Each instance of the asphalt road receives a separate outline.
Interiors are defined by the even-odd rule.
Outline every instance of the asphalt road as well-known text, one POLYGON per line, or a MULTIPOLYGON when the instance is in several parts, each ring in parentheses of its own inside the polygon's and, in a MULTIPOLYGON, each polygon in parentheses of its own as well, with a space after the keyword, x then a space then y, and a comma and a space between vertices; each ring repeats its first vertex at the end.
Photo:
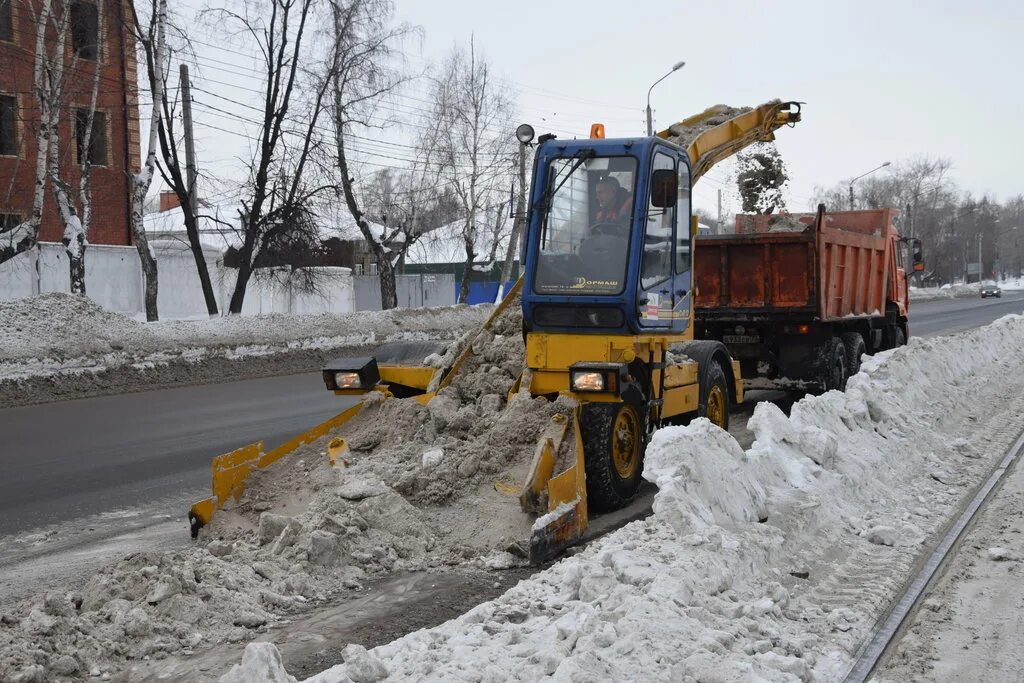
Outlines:
POLYGON ((1024 313, 1024 292, 1004 292, 1002 298, 969 298, 911 303, 910 312, 910 335, 926 337, 948 334, 985 325, 1005 315, 1024 313))
MULTIPOLYGON (((213 385, 169 389, 0 410, 0 538, 30 529, 146 505, 162 498, 202 495, 209 487, 209 464, 212 457, 260 439, 270 448, 352 405, 352 399, 337 397, 325 390, 318 372, 213 385)), ((931 336, 984 325, 1006 314, 1024 312, 1024 293, 1006 293, 1002 299, 960 299, 912 304, 912 335, 931 336)))
POLYGON ((319 372, 304 374, 77 400, 0 410, 0 537, 28 529, 153 502, 158 497, 208 490, 211 457, 262 439, 269 449, 353 404, 353 398, 335 396, 324 388, 319 372))

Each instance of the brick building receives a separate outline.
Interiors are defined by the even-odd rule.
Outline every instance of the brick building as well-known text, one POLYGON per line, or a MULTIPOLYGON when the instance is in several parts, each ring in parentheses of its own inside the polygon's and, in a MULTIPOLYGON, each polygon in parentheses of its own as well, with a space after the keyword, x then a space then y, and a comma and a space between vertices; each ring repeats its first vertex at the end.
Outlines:
MULTIPOLYGON (((129 0, 105 0, 103 22, 99 21, 97 5, 93 0, 53 0, 57 11, 70 11, 70 30, 67 38, 65 90, 59 128, 62 176, 76 188, 79 181, 78 158, 87 152, 92 158, 91 180, 93 215, 88 241, 95 244, 130 245, 130 175, 140 167, 139 126, 137 103, 137 66, 130 26, 129 0), (82 148, 95 69, 101 69, 92 140, 87 151, 82 148)), ((30 216, 36 169, 36 134, 39 124, 38 104, 32 92, 37 19, 33 11, 40 3, 29 0, 0 0, 0 223, 11 226, 30 216)), ((64 232, 48 182, 39 239, 59 242, 64 232)))

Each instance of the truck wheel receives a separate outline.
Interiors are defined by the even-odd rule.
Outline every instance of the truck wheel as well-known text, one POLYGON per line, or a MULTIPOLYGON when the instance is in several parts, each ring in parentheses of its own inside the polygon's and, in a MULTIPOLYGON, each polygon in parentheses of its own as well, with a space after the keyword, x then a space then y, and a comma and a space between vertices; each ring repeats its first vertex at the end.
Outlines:
POLYGON ((729 424, 730 404, 728 382, 724 371, 718 362, 712 361, 701 369, 699 394, 698 417, 705 417, 723 430, 728 430, 729 424))
POLYGON ((852 377, 858 373, 861 365, 861 358, 866 352, 866 345, 861 334, 854 332, 850 332, 842 334, 842 340, 847 356, 847 376, 852 377))
POLYGON ((847 352, 842 342, 837 338, 832 338, 823 345, 822 362, 820 373, 820 384, 824 392, 832 390, 845 391, 847 376, 847 352))
POLYGON ((646 446, 647 412, 635 403, 618 403, 589 403, 582 407, 580 421, 585 457, 585 465, 588 506, 596 512, 610 511, 621 508, 633 498, 640 486, 643 458, 646 446))
POLYGON ((894 333, 893 338, 893 348, 897 348, 906 345, 906 338, 904 330, 901 326, 897 326, 894 333))

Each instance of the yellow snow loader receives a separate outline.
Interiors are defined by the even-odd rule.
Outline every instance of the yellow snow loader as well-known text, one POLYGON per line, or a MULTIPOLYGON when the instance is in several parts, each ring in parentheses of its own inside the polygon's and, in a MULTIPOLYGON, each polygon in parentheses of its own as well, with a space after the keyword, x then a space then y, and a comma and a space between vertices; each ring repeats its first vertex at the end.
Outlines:
MULTIPOLYGON (((534 563, 545 562, 582 538, 590 513, 622 508, 639 489, 646 441, 654 428, 702 416, 727 429, 731 406, 743 400, 739 366, 721 342, 693 340, 692 324, 696 282, 692 278, 697 227, 690 200, 692 185, 714 164, 756 142, 773 140, 776 129, 800 121, 799 103, 772 101, 750 109, 715 106, 650 137, 605 138, 603 126, 595 123, 590 139, 561 140, 546 134, 537 139, 523 246, 524 273, 479 331, 481 340, 509 306, 522 306, 525 366, 512 391, 550 398, 571 397, 577 404, 571 416, 556 414, 536 445, 528 476, 513 488, 522 510, 537 516, 528 546, 534 563)), ((426 404, 452 381, 478 345, 469 340, 440 367, 426 366, 424 348, 333 361, 322 369, 326 388, 342 395, 383 392, 388 400, 411 400, 426 404)), ((212 496, 193 505, 189 515, 194 536, 226 502, 242 495, 250 471, 268 466, 300 446, 337 431, 363 408, 360 403, 267 453, 257 443, 213 459, 212 496)), ((346 446, 337 438, 328 449, 333 457, 346 446)))

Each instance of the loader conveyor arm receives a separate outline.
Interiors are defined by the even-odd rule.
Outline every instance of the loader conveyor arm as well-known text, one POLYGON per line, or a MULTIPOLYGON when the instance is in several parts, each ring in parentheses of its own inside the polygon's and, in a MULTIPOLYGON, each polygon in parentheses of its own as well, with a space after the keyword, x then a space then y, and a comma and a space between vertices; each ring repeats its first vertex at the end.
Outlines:
MULTIPOLYGON (((800 103, 775 100, 754 108, 700 133, 689 145, 687 149, 691 164, 691 182, 694 183, 714 165, 754 143, 774 140, 774 131, 783 126, 794 124, 801 120, 800 103)), ((706 121, 729 111, 724 105, 718 105, 672 125, 668 129, 658 132, 657 136, 668 140, 686 134, 706 121)))

